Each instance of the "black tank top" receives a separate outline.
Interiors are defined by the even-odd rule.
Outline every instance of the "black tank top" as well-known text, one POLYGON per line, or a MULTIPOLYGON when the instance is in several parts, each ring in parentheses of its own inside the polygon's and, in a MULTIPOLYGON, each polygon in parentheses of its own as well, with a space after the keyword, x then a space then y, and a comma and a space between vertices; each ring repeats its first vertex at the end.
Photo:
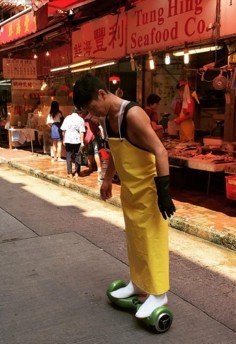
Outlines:
POLYGON ((106 125, 106 129, 108 137, 119 138, 121 133, 121 138, 125 138, 128 139, 127 130, 127 126, 126 117, 129 110, 131 108, 135 106, 140 106, 135 102, 129 102, 126 106, 124 111, 121 125, 120 130, 120 135, 119 132, 115 133, 113 132, 108 119, 106 116, 106 122, 105 120, 106 125))

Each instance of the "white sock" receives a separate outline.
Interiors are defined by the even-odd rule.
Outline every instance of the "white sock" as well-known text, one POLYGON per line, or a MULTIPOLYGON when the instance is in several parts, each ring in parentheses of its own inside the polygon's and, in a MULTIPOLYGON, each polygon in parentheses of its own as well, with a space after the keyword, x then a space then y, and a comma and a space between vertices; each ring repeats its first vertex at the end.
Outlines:
POLYGON ((167 304, 168 303, 168 299, 166 293, 165 294, 159 295, 149 295, 149 296, 146 300, 140 307, 136 313, 135 316, 138 318, 145 318, 151 315, 152 312, 157 308, 167 304))
POLYGON ((137 287, 130 281, 128 285, 112 292, 110 293, 111 295, 112 296, 118 299, 121 298, 126 298, 131 296, 137 294, 143 293, 143 291, 137 287))

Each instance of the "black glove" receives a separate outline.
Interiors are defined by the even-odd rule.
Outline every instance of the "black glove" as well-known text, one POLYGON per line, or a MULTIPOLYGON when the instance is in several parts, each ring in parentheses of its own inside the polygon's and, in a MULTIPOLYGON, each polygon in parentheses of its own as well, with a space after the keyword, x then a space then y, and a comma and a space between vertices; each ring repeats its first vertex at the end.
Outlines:
POLYGON ((171 215, 173 215, 176 210, 175 206, 171 198, 169 188, 169 177, 167 174, 166 176, 154 177, 154 179, 156 186, 158 198, 158 205, 164 219, 167 219, 167 217, 171 217, 171 215))

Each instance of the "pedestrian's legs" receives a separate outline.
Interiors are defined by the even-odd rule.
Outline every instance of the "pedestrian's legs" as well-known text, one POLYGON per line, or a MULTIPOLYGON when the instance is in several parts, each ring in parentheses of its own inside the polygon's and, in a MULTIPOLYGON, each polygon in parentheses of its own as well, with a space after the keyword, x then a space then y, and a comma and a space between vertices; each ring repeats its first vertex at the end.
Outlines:
POLYGON ((94 167, 94 155, 88 155, 88 161, 89 173, 91 173, 95 170, 94 167))
POLYGON ((81 165, 79 163, 80 146, 80 144, 75 144, 74 147, 75 163, 75 175, 79 176, 80 174, 81 165))
POLYGON ((57 141, 57 153, 58 161, 63 161, 61 157, 62 143, 62 141, 57 141))
POLYGON ((69 178, 70 177, 72 177, 72 160, 73 148, 71 144, 67 143, 65 144, 66 154, 67 170, 69 178))
POLYGON ((99 150, 101 147, 101 142, 100 137, 96 137, 92 143, 93 143, 94 154, 94 158, 97 166, 97 171, 98 175, 97 179, 100 180, 102 179, 102 177, 101 162, 99 154, 99 150))
POLYGON ((53 141, 52 143, 53 145, 52 150, 53 148, 53 153, 54 161, 58 160, 57 159, 57 141, 53 141))

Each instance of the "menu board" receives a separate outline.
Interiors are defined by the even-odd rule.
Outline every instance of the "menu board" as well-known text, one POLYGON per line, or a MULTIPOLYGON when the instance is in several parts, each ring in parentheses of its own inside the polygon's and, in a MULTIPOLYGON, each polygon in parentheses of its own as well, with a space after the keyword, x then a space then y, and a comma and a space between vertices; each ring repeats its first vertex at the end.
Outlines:
POLYGON ((6 79, 36 79, 37 77, 37 69, 36 60, 20 59, 3 58, 3 78, 6 79))

